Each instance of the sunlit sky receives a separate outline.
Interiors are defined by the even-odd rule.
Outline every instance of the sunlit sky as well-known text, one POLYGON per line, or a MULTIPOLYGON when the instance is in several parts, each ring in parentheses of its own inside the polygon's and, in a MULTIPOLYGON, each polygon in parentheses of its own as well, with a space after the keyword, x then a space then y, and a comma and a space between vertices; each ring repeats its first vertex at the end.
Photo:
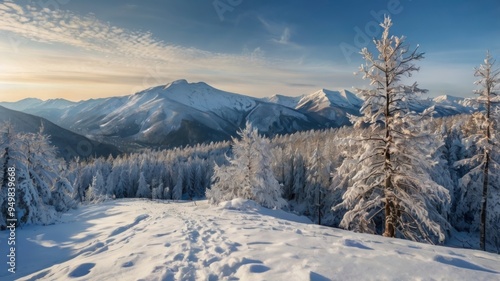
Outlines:
POLYGON ((430 91, 431 96, 446 94, 471 97, 474 86, 473 68, 481 63, 488 49, 496 59, 500 57, 500 2, 496 0, 467 1, 463 0, 436 1, 426 0, 314 0, 105 0, 32 0, 28 1, 2 1, 0 5, 0 101, 16 101, 30 96, 43 99, 62 98, 76 100, 131 94, 146 88, 180 79, 186 79, 191 82, 203 81, 215 87, 228 91, 259 97, 281 94, 295 96, 312 92, 320 88, 334 89, 362 87, 369 83, 358 76, 352 75, 363 61, 357 52, 374 38, 382 33, 376 23, 381 21, 384 12, 393 18, 393 35, 405 35, 410 46, 419 45, 426 58, 418 64, 422 70, 411 78, 430 91))

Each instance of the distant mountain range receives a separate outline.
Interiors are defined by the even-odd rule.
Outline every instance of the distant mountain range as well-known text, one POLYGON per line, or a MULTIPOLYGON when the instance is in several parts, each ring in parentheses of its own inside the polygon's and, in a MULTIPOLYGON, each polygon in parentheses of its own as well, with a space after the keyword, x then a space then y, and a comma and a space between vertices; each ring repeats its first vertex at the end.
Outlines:
POLYGON ((13 127, 16 132, 27 133, 38 133, 43 124, 43 132, 50 136, 51 143, 57 148, 57 152, 59 156, 68 159, 77 157, 82 158, 86 158, 90 156, 101 156, 116 155, 121 152, 115 147, 111 145, 102 143, 92 140, 56 125, 53 123, 43 118, 18 111, 16 111, 0 106, 0 122, 9 122, 13 127))
MULTIPOLYGON (((278 95, 261 99, 223 91, 202 82, 189 83, 185 80, 178 80, 166 85, 150 88, 129 96, 116 97, 73 102, 61 99, 43 101, 31 98, 11 103, 0 103, 4 107, 42 117, 64 128, 93 139, 112 144, 124 150, 140 147, 170 147, 229 139, 248 121, 262 133, 268 135, 291 133, 297 131, 335 127, 349 125, 348 114, 359 115, 359 110, 363 102, 359 97, 347 90, 333 91, 322 89, 313 93, 297 97, 278 95)), ((434 99, 421 100, 411 108, 419 112, 433 105, 438 116, 445 116, 463 113, 470 113, 473 109, 472 103, 466 99, 449 96, 441 96, 434 99)))

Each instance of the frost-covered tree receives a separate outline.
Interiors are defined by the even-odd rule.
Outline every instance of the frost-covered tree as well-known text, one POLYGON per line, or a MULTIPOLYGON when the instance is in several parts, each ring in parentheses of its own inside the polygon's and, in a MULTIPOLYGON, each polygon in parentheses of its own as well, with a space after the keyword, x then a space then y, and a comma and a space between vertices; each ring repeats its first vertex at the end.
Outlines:
POLYGON ((136 161, 129 161, 129 169, 128 178, 129 176, 128 182, 127 193, 127 197, 133 197, 136 195, 138 187, 138 183, 140 175, 140 170, 139 166, 136 161))
POLYGON ((143 172, 140 172, 140 174, 138 184, 138 188, 137 192, 136 197, 141 198, 151 198, 152 194, 151 193, 150 185, 147 183, 143 172))
POLYGON ((304 158, 301 153, 296 152, 296 154, 293 158, 294 161, 293 166, 294 166, 293 173, 292 189, 293 193, 293 197, 297 203, 301 203, 301 202, 305 201, 305 189, 306 169, 305 162, 304 158))
POLYGON ((158 200, 163 199, 163 183, 160 183, 158 186, 152 189, 152 199, 154 200, 158 200))
POLYGON ((173 188, 172 193, 172 199, 175 200, 180 200, 182 199, 183 189, 183 176, 182 167, 179 167, 177 180, 176 183, 173 188))
POLYGON ((223 166, 216 166, 213 178, 214 183, 211 189, 206 192, 207 199, 214 204, 236 198, 250 199, 267 208, 282 208, 287 204, 282 197, 281 187, 272 172, 271 161, 271 154, 269 140, 259 135, 257 129, 253 129, 251 125, 247 122, 245 129, 239 132, 240 139, 233 138, 233 151, 234 157, 229 160, 229 165, 223 166))
POLYGON ((52 191, 52 197, 51 195, 52 200, 51 204, 55 207, 56 211, 60 212, 64 212, 76 206, 74 199, 73 200, 74 191, 73 187, 69 181, 65 178, 58 178, 55 183, 54 187, 52 191))
POLYGON ((86 192, 85 197, 86 201, 94 203, 96 202, 100 202, 106 199, 105 192, 105 183, 102 175, 100 171, 95 172, 97 173, 93 177, 91 185, 88 188, 86 192))
POLYGON ((370 80, 370 87, 357 90, 365 100, 360 110, 364 115, 358 118, 352 117, 357 128, 370 125, 361 139, 361 149, 356 156, 358 168, 354 171, 348 169, 348 162, 340 167, 341 172, 352 175, 352 182, 343 195, 343 202, 335 207, 347 209, 340 226, 346 228, 353 228, 361 231, 377 233, 379 228, 386 237, 404 237, 408 239, 421 241, 425 240, 431 242, 435 236, 440 242, 444 242, 447 223, 442 214, 447 211, 449 199, 448 191, 430 179, 429 174, 431 149, 435 142, 428 133, 420 116, 413 114, 408 109, 410 102, 426 91, 418 87, 417 83, 410 85, 403 84, 401 80, 419 69, 413 62, 423 59, 423 53, 418 52, 418 47, 412 51, 405 43, 405 37, 396 37, 389 34, 392 23, 390 17, 386 17, 381 25, 384 31, 380 39, 374 40, 377 55, 372 54, 366 47, 360 52, 367 63, 359 68, 363 78, 370 80))
MULTIPOLYGON (((1 139, 0 144, 0 151, 5 152, 0 155, 0 163, 3 168, 7 168, 15 169, 16 199, 16 215, 19 224, 27 224, 34 223, 47 224, 52 222, 56 217, 58 211, 65 211, 74 206, 72 187, 65 177, 61 177, 62 170, 61 166, 62 162, 56 158, 55 148, 51 146, 49 138, 43 134, 43 125, 37 134, 25 133, 15 133, 12 125, 2 125, 0 128, 1 139)), ((4 227, 5 212, 6 193, 5 176, 2 172, 2 185, 0 189, 0 208, 2 212, 0 219, 0 227, 4 227)))
POLYGON ((306 189, 306 201, 310 207, 310 212, 311 214, 315 213, 315 217, 317 218, 317 223, 321 226, 322 209, 324 197, 321 179, 321 168, 320 157, 319 152, 317 146, 311 157, 307 168, 306 189))
MULTIPOLYGON (((495 68, 495 61, 488 52, 484 63, 475 69, 474 76, 480 78, 474 83, 482 88, 474 92, 479 95, 478 101, 484 105, 485 111, 473 115, 473 124, 476 128, 476 133, 469 135, 465 140, 467 146, 474 145, 477 149, 477 153, 470 158, 462 160, 457 162, 457 166, 467 166, 473 168, 460 181, 462 188, 464 188, 462 204, 466 204, 465 208, 474 208, 474 202, 480 202, 481 206, 479 219, 480 245, 481 250, 486 250, 486 241, 489 235, 487 234, 489 190, 490 186, 495 190, 499 190, 498 182, 500 181, 497 173, 493 173, 493 169, 498 169, 499 165, 495 160, 494 154, 498 151, 498 143, 495 143, 495 120, 493 117, 493 112, 492 103, 496 101, 499 94, 495 93, 500 82, 500 70, 495 68)), ((496 232, 491 235, 498 235, 496 232)))
POLYGON ((172 197, 172 194, 169 186, 166 186, 163 190, 163 199, 170 199, 171 201, 172 197))

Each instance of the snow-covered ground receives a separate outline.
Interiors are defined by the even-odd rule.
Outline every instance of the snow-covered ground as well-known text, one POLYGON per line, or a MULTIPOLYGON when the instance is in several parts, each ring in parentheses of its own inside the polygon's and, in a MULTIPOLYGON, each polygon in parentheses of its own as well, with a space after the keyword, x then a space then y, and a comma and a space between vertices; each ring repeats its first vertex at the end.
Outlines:
POLYGON ((284 212, 260 208, 250 201, 234 200, 223 207, 211 207, 206 201, 175 203, 140 200, 115 200, 96 205, 83 206, 64 215, 59 224, 47 226, 28 226, 16 231, 17 273, 12 275, 7 270, 5 254, 7 231, 0 232, 0 244, 2 255, 0 262, 4 268, 0 273, 0 280, 249 280, 313 280, 317 281, 328 280, 500 280, 500 256, 479 251, 434 246, 378 236, 360 234, 311 224, 307 218, 295 216, 284 212))

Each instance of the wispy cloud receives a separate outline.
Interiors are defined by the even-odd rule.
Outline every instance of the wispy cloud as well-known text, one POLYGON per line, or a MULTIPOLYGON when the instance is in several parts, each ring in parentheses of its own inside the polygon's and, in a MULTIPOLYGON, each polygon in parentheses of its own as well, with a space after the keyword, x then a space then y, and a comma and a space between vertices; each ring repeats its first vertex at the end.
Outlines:
POLYGON ((283 32, 279 40, 275 40, 275 42, 286 45, 289 44, 290 44, 290 40, 291 34, 290 29, 287 27, 286 27, 283 32))
POLYGON ((286 46, 297 48, 300 48, 300 46, 292 41, 292 31, 290 27, 283 24, 276 23, 265 19, 262 16, 256 17, 262 25, 269 33, 272 37, 271 42, 286 46))
MULTIPOLYGON (((32 43, 21 46, 23 52, 14 52, 10 41, 0 39, 0 53, 8 54, 4 69, 0 75, 0 84, 42 84, 60 87, 66 86, 67 91, 79 91, 81 85, 100 84, 114 85, 115 92, 106 94, 129 94, 157 84, 166 83, 173 79, 186 78, 191 80, 206 81, 226 90, 259 96, 269 95, 279 91, 295 95, 303 94, 304 88, 298 89, 288 86, 292 82, 307 84, 307 79, 313 79, 314 83, 326 75, 319 75, 313 68, 309 68, 297 60, 281 60, 267 58, 261 47, 239 54, 229 54, 210 52, 194 48, 170 44, 157 39, 152 33, 125 29, 100 20, 91 14, 83 16, 69 11, 42 9, 29 5, 20 5, 8 0, 0 4, 0 33, 8 34, 7 38, 24 38, 32 43)), ((285 27, 276 38, 276 43, 293 46, 290 29, 285 27)), ((324 79, 331 84, 331 76, 324 79)), ((330 73, 337 70, 331 65, 330 73)), ((102 91, 94 95, 103 95, 102 91)))

